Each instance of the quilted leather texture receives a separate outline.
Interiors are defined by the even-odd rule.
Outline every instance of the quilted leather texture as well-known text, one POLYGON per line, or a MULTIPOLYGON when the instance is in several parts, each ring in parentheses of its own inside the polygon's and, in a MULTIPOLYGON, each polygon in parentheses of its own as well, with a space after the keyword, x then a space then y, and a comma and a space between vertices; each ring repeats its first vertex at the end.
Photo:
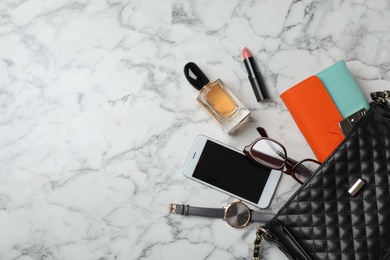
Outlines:
POLYGON ((354 129, 350 134, 328 158, 316 172, 290 199, 271 222, 267 223, 266 227, 289 252, 291 259, 344 259, 375 260, 390 259, 390 119, 390 112, 371 102, 371 108, 366 116, 354 129), (366 182, 362 189, 352 198, 347 191, 360 178, 366 182))

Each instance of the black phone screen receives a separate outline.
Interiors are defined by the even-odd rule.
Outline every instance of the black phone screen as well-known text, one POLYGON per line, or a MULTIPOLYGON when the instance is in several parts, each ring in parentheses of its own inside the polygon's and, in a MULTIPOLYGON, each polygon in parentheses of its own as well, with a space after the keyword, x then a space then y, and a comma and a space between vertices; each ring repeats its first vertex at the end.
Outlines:
POLYGON ((250 161, 246 156, 211 141, 207 140, 204 148, 194 172, 193 177, 243 198, 248 200, 256 204, 258 203, 271 171, 270 169, 264 168, 250 161))

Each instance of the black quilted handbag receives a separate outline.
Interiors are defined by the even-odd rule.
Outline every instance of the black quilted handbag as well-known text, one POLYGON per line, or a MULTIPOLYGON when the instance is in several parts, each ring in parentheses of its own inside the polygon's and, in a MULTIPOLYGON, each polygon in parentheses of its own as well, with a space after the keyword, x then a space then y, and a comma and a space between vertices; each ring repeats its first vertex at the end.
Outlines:
POLYGON ((367 113, 353 128, 347 137, 316 171, 314 175, 303 184, 300 188, 279 211, 274 218, 263 226, 259 226, 256 234, 254 259, 259 259, 260 249, 260 243, 262 239, 275 242, 286 255, 290 259, 302 260, 307 259, 340 259, 377 260, 390 259, 390 106, 386 100, 390 93, 389 91, 371 93, 373 100, 367 113), (357 192, 354 196, 349 193, 354 185, 358 185, 357 192))

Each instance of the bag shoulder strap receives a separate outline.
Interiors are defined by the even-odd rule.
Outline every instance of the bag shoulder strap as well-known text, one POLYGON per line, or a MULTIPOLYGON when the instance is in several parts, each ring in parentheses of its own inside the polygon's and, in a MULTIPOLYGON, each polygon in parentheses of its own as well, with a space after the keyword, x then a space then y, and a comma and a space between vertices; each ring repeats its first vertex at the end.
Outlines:
POLYGON ((383 90, 385 91, 374 92, 370 93, 372 100, 378 104, 380 104, 384 106, 388 109, 390 109, 390 104, 388 100, 390 99, 390 91, 388 90, 383 90))

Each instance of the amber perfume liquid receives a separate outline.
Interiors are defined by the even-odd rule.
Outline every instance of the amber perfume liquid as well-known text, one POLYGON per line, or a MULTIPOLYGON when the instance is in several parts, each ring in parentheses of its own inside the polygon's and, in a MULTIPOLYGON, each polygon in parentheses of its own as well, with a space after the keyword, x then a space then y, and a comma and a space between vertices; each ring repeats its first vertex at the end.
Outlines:
POLYGON ((203 103, 215 116, 222 119, 226 119, 233 115, 238 109, 238 105, 229 93, 225 89, 222 84, 224 84, 219 80, 215 81, 217 82, 211 83, 210 82, 200 90, 200 94, 198 98, 198 101, 203 103))
POLYGON ((227 88, 223 82, 219 79, 214 82, 210 82, 208 79, 195 63, 189 62, 184 68, 184 72, 187 79, 194 87, 200 91, 200 93, 197 100, 202 107, 210 114, 212 118, 220 124, 224 131, 231 135, 249 116, 250 112, 234 94, 227 88))

